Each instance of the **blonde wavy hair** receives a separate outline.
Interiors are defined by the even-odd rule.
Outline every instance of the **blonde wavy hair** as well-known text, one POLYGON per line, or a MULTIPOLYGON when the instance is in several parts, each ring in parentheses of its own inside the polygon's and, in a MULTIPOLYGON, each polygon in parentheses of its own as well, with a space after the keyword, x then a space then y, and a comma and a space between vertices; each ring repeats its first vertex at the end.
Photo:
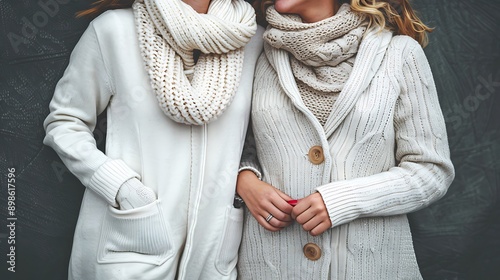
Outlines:
MULTIPOLYGON (((427 33, 432 32, 433 29, 423 23, 411 6, 409 0, 339 0, 340 4, 345 3, 349 3, 352 10, 367 18, 370 27, 376 26, 381 29, 388 29, 393 31, 398 35, 408 35, 421 44, 424 48, 428 43, 428 38, 427 33)), ((266 26, 265 15, 265 11, 267 7, 273 4, 274 0, 257 0, 252 3, 257 13, 257 19, 261 25, 266 26)))

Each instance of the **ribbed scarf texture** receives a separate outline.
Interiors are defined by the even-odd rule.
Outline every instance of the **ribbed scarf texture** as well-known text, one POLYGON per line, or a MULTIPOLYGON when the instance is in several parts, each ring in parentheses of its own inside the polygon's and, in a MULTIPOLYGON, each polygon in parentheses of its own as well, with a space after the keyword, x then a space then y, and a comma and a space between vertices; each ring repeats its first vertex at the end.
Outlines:
POLYGON ((282 49, 292 54, 291 59, 292 70, 295 78, 316 90, 328 93, 337 93, 341 91, 351 72, 359 45, 366 30, 366 24, 362 17, 351 10, 349 4, 343 4, 334 16, 315 23, 303 23, 298 15, 280 14, 271 5, 267 11, 266 18, 269 23, 269 27, 264 34, 264 39, 268 44, 277 49, 282 49))
POLYGON ((223 113, 231 102, 238 87, 241 75, 243 60, 243 48, 255 33, 257 28, 254 9, 243 0, 212 0, 209 7, 207 14, 199 14, 191 7, 180 0, 137 0, 133 5, 141 52, 153 88, 161 108, 166 115, 176 122, 192 125, 202 125, 214 120, 223 113), (196 49, 202 52, 196 64, 193 54, 196 49))

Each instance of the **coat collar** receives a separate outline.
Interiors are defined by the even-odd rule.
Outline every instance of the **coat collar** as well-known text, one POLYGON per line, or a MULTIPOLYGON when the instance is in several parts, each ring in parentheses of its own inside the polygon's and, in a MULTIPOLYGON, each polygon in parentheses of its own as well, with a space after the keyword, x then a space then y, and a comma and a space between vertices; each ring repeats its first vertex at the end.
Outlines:
POLYGON ((269 45, 265 44, 266 55, 270 63, 278 74, 280 84, 295 106, 306 115, 318 131, 324 131, 327 139, 334 132, 353 108, 360 96, 368 86, 380 66, 392 37, 392 32, 386 30, 380 31, 372 29, 368 30, 360 45, 356 60, 351 73, 342 91, 334 104, 332 111, 323 128, 316 118, 303 102, 292 72, 289 57, 289 53, 283 50, 271 48, 269 45))

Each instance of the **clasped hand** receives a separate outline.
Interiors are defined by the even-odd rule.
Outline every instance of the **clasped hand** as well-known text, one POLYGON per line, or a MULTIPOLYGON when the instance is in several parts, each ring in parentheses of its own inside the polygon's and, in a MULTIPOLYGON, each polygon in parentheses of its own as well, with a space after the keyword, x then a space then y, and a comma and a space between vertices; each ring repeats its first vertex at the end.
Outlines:
POLYGON ((294 220, 300 224, 304 230, 309 232, 313 237, 321 234, 332 226, 328 212, 321 196, 319 193, 314 193, 304 198, 298 200, 295 206, 290 205, 287 201, 292 200, 292 198, 283 192, 264 182, 259 180, 253 172, 249 171, 241 171, 238 177, 237 191, 244 201, 248 209, 261 226, 273 232, 281 230, 291 224, 294 220))

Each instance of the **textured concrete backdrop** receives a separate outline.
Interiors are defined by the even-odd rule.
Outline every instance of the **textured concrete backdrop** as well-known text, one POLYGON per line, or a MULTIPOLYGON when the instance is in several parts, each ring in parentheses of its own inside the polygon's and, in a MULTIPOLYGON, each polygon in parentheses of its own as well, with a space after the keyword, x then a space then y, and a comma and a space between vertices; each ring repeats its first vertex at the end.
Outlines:
MULTIPOLYGON (((0 0, 0 257, 0 279, 66 279, 68 262, 74 229, 84 188, 67 170, 53 151, 42 144, 44 133, 42 126, 55 85, 65 69, 71 51, 88 24, 89 19, 74 19, 74 13, 87 7, 93 0, 0 0), (7 184, 8 168, 16 168, 16 273, 8 272, 7 256, 9 252, 7 220, 8 215, 7 184)), ((425 279, 499 279, 500 275, 500 127, 500 68, 500 4, 498 0, 415 0, 414 4, 428 24, 437 28, 431 35, 431 44, 425 49, 433 71, 447 125, 452 155, 457 174, 455 181, 444 198, 435 204, 410 216, 415 246, 420 267, 425 279)), ((102 147, 105 141, 106 122, 102 118, 95 132, 97 143, 102 147)))

